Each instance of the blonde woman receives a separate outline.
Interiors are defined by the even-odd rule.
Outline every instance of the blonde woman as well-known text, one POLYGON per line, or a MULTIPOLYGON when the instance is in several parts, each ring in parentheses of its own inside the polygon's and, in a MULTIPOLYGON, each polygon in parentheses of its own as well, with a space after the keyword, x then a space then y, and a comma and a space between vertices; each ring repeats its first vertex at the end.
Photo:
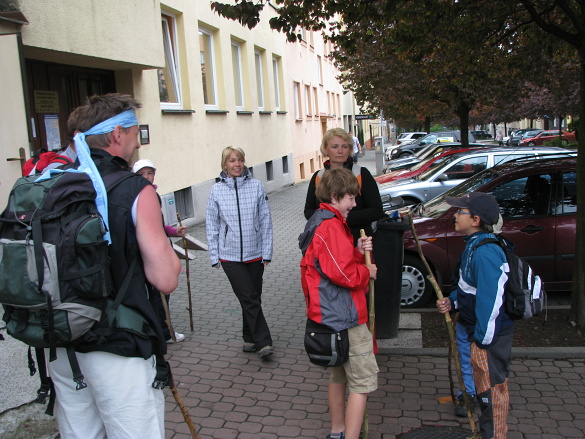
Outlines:
POLYGON ((213 267, 218 268, 223 267, 242 309, 243 325, 242 334, 244 343, 243 352, 257 352, 262 360, 268 359, 273 353, 272 338, 261 307, 262 284, 264 268, 271 262, 273 246, 273 236, 271 216, 266 193, 261 182, 253 178, 245 164, 245 154, 242 149, 235 147, 228 147, 223 150, 221 161, 222 170, 218 182, 213 186, 208 200, 206 216, 206 227, 209 255, 213 267))

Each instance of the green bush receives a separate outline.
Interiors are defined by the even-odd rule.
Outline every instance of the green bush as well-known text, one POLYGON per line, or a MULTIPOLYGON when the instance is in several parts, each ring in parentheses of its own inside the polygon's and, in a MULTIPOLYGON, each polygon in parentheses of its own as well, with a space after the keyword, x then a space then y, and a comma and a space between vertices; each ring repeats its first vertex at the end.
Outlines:
POLYGON ((562 141, 558 138, 551 139, 553 140, 543 142, 543 146, 555 147, 559 147, 573 149, 577 149, 577 142, 571 142, 567 144, 563 143, 567 141, 562 141))

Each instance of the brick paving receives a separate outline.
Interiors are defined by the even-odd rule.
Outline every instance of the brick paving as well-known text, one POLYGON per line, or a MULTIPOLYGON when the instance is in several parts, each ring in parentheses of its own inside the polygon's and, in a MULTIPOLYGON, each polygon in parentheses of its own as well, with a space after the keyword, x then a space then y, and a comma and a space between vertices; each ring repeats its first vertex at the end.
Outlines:
MULTIPOLYGON (((327 372, 309 363, 303 350, 304 302, 299 278, 297 237, 304 227, 303 206, 308 183, 301 183, 270 194, 269 199, 273 216, 275 244, 273 261, 265 271, 264 280, 263 307, 274 341, 275 353, 271 360, 263 362, 256 355, 242 352, 240 307, 223 271, 212 268, 205 252, 197 252, 195 260, 189 263, 193 308, 194 331, 190 332, 186 279, 182 274, 180 287, 171 295, 171 312, 175 329, 185 334, 185 342, 169 346, 168 357, 179 392, 201 437, 219 439, 325 438, 329 431, 327 400, 327 372)), ((446 350, 404 349, 383 348, 377 358, 380 369, 378 390, 370 395, 368 404, 370 439, 390 439, 418 428, 435 426, 470 428, 467 419, 455 417, 452 404, 443 402, 450 394, 446 350)), ((577 351, 572 359, 566 352, 561 359, 550 353, 539 358, 514 358, 510 380, 511 405, 508 439, 551 439, 585 438, 585 364, 577 351)), ((167 389, 166 439, 190 438, 189 430, 170 392, 167 389)), ((204 224, 189 229, 190 234, 205 242, 204 224)), ((369 164, 370 151, 361 165, 369 164)))

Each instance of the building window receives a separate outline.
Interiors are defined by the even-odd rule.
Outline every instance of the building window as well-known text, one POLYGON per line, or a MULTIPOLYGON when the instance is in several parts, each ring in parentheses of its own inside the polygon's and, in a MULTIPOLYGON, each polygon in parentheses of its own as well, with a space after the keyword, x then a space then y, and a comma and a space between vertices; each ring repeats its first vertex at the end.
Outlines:
POLYGON ((304 163, 301 163, 299 169, 300 167, 300 175, 302 180, 306 179, 305 178, 305 168, 304 163))
POLYGON ((328 91, 326 92, 327 106, 327 114, 330 115, 331 115, 331 109, 330 96, 330 92, 328 91))
POLYGON ((274 180, 273 164, 272 161, 268 161, 270 162, 265 162, 266 169, 267 181, 271 181, 274 180))
POLYGON ((237 110, 244 110, 244 97, 243 88, 242 71, 241 52, 241 48, 240 43, 233 41, 231 42, 232 58, 232 62, 234 85, 235 105, 237 110))
POLYGON ((257 50, 254 52, 255 60, 256 77, 257 87, 257 91, 258 107, 260 111, 264 110, 265 106, 264 95, 264 87, 263 70, 262 53, 257 50))
POLYGON ((317 87, 314 87, 313 90, 314 100, 313 98, 314 111, 313 115, 319 115, 318 100, 318 92, 317 87))
POLYGON ((317 55, 317 62, 318 76, 319 84, 323 84, 323 78, 322 63, 322 59, 320 55, 317 55))
POLYGON ((200 54, 200 59, 202 78, 202 83, 205 108, 212 109, 217 109, 217 82, 215 71, 214 49, 213 34, 209 31, 201 27, 199 30, 200 54))
POLYGON ((158 70, 159 95, 162 108, 173 109, 182 108, 181 90, 180 83, 180 74, 178 58, 178 54, 176 30, 176 22, 174 17, 170 15, 161 14, 163 43, 165 56, 165 67, 158 70))
POLYGON ((311 94, 310 87, 309 85, 305 85, 305 110, 306 116, 310 116, 312 115, 312 111, 311 94))
POLYGON ((288 158, 287 156, 283 156, 282 159, 282 164, 283 174, 287 174, 289 173, 288 158))
POLYGON ((295 118, 296 120, 300 120, 302 118, 301 115, 301 103, 300 88, 300 84, 297 82, 293 82, 293 91, 295 118))
POLYGON ((281 102, 281 95, 280 88, 281 84, 280 77, 280 61, 278 57, 273 57, 272 60, 273 74, 274 84, 275 104, 275 108, 278 112, 282 107, 281 102))

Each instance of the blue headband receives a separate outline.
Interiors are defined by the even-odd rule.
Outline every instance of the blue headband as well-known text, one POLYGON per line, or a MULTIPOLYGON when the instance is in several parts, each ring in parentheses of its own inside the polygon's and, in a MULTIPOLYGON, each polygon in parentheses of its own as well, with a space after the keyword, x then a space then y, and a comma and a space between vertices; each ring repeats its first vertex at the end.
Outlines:
POLYGON ((138 125, 138 121, 135 114, 134 110, 130 109, 114 116, 94 126, 85 132, 77 134, 74 139, 76 150, 80 165, 78 170, 87 173, 90 177, 96 191, 96 204, 98 211, 102 217, 106 227, 106 232, 103 238, 111 244, 111 238, 109 230, 108 208, 107 201, 107 192, 102 179, 91 157, 89 147, 86 142, 85 137, 89 135, 95 135, 108 133, 113 131, 117 125, 126 128, 138 125))

